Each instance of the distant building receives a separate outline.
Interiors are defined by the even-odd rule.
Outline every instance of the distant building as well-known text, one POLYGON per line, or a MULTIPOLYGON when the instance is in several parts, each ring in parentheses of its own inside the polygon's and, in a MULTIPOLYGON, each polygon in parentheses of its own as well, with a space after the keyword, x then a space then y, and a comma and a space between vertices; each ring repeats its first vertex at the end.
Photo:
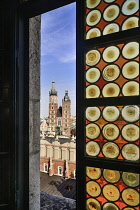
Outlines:
POLYGON ((58 109, 58 98, 57 91, 55 88, 54 82, 53 80, 51 89, 49 92, 49 108, 48 125, 48 133, 53 134, 69 136, 71 135, 72 126, 71 109, 71 101, 68 94, 68 90, 65 90, 65 94, 63 99, 62 100, 62 107, 61 105, 58 109))
POLYGON ((76 176, 76 133, 75 129, 76 125, 76 117, 71 118, 71 101, 69 97, 68 92, 66 89, 64 97, 62 100, 62 107, 61 105, 58 109, 58 98, 57 91, 55 88, 54 82, 52 82, 52 86, 50 91, 49 92, 49 114, 48 118, 41 119, 40 124, 40 171, 43 172, 48 173, 49 177, 55 175, 67 178, 75 178, 76 176))
POLYGON ((49 176, 58 175, 56 176, 61 176, 67 178, 75 178, 76 176, 76 143, 74 137, 70 138, 66 137, 65 138, 61 137, 60 136, 58 140, 58 136, 56 137, 45 137, 45 139, 41 139, 40 144, 40 171, 47 173, 48 173, 49 176))

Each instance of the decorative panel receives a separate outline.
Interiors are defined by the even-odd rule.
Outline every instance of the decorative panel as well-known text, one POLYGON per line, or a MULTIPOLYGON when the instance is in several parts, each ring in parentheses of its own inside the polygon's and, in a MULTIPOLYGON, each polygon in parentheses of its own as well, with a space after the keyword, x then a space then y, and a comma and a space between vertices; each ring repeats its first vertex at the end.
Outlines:
POLYGON ((136 41, 132 41, 130 42, 124 43, 96 49, 94 48, 87 52, 85 59, 86 63, 85 70, 85 86, 86 90, 85 92, 86 98, 112 97, 129 96, 138 96, 139 94, 139 43, 136 41))
POLYGON ((102 210, 100 209, 107 210, 139 210, 139 203, 140 199, 139 194, 139 174, 130 172, 125 172, 114 170, 97 168, 93 167, 86 167, 86 210, 96 209, 97 210, 102 210))
POLYGON ((139 23, 139 0, 85 0, 85 25, 86 23, 85 30, 85 39, 89 39, 113 33, 138 27, 139 23))
POLYGON ((85 122, 86 126, 85 130, 86 140, 86 155, 93 157, 97 157, 113 159, 132 161, 139 161, 139 146, 140 142, 139 140, 140 134, 139 129, 140 123, 139 118, 140 114, 140 110, 139 106, 133 105, 129 105, 127 106, 110 106, 102 107, 104 106, 98 107, 87 107, 85 111, 85 122))

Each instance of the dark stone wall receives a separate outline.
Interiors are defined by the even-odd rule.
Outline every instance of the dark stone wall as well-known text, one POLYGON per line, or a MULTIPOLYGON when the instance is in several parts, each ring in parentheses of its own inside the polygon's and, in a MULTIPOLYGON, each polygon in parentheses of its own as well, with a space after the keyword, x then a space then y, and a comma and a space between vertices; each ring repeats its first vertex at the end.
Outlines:
POLYGON ((76 210, 76 201, 72 199, 61 197, 53 195, 47 193, 41 192, 40 198, 41 208, 39 209, 44 210, 76 210))

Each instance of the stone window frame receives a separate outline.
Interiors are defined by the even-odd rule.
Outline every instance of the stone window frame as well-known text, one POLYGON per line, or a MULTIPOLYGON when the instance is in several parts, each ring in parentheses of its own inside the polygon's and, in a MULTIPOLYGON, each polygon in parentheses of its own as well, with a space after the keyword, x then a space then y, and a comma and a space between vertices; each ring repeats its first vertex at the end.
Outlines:
POLYGON ((44 163, 44 172, 47 173, 48 173, 48 164, 46 163, 44 163), (46 171, 46 167, 47 165, 47 169, 46 171))
POLYGON ((62 166, 58 166, 58 171, 58 175, 62 176, 63 174, 63 167, 62 166), (61 169, 61 173, 59 173, 60 171, 59 170, 61 169))

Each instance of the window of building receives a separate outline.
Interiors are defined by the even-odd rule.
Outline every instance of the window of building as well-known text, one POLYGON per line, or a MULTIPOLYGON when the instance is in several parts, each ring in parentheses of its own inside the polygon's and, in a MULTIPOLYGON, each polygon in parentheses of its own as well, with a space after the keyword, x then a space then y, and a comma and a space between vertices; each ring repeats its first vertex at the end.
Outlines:
POLYGON ((61 126, 61 119, 58 119, 58 124, 56 125, 61 126))
POLYGON ((48 164, 44 163, 44 172, 48 172, 48 164))
POLYGON ((76 170, 74 170, 74 177, 76 180, 76 170))
POLYGON ((63 175, 63 168, 60 166, 58 166, 58 175, 63 175))

